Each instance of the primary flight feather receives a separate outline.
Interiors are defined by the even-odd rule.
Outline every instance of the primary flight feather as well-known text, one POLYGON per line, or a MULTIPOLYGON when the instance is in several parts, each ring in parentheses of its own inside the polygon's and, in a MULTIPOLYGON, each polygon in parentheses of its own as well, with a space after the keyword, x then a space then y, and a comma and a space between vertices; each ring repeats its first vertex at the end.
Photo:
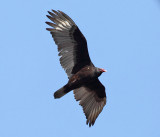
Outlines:
POLYGON ((83 108, 87 121, 85 122, 90 125, 88 126, 94 125, 96 119, 101 112, 106 103, 106 97, 105 88, 99 80, 98 78, 105 70, 94 66, 90 59, 87 46, 87 42, 85 38, 77 26, 71 18, 63 12, 62 11, 58 11, 52 10, 52 12, 48 11, 49 15, 46 16, 52 21, 50 22, 45 22, 52 28, 47 28, 47 29, 51 34, 55 42, 58 47, 58 50, 60 58, 60 63, 62 67, 63 67, 69 78, 68 83, 54 93, 54 97, 56 98, 60 98, 69 92, 73 90, 75 98, 83 108))

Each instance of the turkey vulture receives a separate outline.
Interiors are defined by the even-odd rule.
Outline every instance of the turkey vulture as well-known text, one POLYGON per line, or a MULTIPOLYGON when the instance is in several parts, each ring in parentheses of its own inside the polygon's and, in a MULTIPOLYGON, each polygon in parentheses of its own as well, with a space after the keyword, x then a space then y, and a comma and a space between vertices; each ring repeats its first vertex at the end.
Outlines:
POLYGON ((51 34, 58 48, 60 59, 60 63, 61 65, 64 69, 68 76, 68 83, 54 93, 54 98, 60 98, 72 90, 73 90, 76 101, 80 101, 79 103, 83 108, 86 118, 87 119, 86 124, 89 124, 89 127, 94 125, 96 119, 101 112, 106 103, 106 97, 105 88, 99 80, 98 78, 103 72, 107 72, 104 69, 95 67, 91 61, 88 51, 87 46, 87 42, 85 38, 73 20, 67 15, 63 12, 58 10, 59 11, 52 10, 52 12, 48 11, 49 15, 46 16, 53 22, 46 22, 46 23, 53 28, 47 28, 47 29, 51 34))

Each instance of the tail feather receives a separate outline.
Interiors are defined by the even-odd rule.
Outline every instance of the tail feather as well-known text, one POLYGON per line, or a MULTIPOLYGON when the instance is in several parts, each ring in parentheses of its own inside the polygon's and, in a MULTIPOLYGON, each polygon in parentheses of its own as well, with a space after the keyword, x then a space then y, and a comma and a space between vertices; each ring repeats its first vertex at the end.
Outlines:
POLYGON ((61 88, 54 93, 54 98, 57 99, 55 98, 60 98, 69 92, 68 90, 67 92, 65 87, 63 87, 61 88))

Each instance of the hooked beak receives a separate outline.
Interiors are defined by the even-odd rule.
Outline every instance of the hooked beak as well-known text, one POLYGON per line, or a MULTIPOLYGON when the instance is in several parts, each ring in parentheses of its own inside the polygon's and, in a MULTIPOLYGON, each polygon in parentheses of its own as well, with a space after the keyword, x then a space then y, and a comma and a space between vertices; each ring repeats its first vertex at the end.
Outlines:
POLYGON ((100 70, 103 72, 107 72, 107 70, 103 69, 100 70))

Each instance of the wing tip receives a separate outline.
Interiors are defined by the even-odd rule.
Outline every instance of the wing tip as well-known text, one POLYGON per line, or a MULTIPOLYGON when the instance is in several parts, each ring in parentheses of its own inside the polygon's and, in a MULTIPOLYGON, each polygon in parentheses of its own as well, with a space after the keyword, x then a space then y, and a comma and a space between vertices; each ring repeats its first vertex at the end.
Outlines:
POLYGON ((50 22, 46 21, 45 23, 50 26, 53 27, 54 27, 54 24, 50 22))
POLYGON ((57 12, 58 10, 57 11, 52 9, 51 9, 52 12, 57 15, 59 13, 57 12))
MULTIPOLYGON (((47 31, 52 31, 54 29, 52 28, 46 28, 47 31)), ((50 26, 51 26, 52 23, 51 23, 47 21, 45 23, 50 26)))
POLYGON ((47 31, 51 31, 55 29, 50 28, 46 28, 47 31))
POLYGON ((47 15, 46 16, 47 18, 51 18, 51 16, 47 15))
POLYGON ((52 16, 54 14, 50 11, 46 11, 52 16))

